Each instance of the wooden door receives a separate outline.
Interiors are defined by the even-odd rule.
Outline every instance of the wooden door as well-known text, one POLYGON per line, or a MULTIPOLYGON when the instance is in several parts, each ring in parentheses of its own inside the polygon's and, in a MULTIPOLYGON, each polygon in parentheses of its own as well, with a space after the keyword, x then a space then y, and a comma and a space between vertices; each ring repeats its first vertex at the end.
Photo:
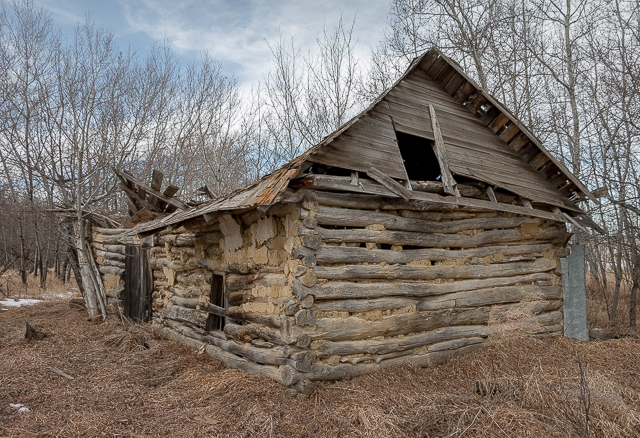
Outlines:
POLYGON ((151 316, 151 296, 153 288, 151 269, 149 263, 149 249, 133 245, 126 245, 126 252, 123 301, 124 315, 137 322, 149 321, 151 316))

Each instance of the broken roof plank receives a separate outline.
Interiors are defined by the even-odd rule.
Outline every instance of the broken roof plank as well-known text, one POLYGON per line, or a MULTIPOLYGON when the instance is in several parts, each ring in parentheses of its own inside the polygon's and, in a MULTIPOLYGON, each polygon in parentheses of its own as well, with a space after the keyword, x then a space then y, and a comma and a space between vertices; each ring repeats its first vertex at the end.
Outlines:
POLYGON ((367 175, 395 194, 407 200, 409 200, 411 196, 411 191, 397 182, 387 175, 380 171, 374 167, 371 167, 367 175))
POLYGON ((172 197, 168 197, 159 191, 141 182, 134 177, 128 174, 121 172, 114 168, 114 172, 121 178, 136 185, 138 188, 138 190, 142 190, 147 193, 155 196, 167 204, 179 209, 183 210, 187 210, 188 206, 180 201, 172 197))

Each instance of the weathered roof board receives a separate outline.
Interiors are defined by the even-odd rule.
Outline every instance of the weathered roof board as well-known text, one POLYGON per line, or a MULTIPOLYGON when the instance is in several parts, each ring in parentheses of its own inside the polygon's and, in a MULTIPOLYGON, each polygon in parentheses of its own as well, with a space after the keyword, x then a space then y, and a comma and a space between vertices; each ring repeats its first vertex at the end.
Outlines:
POLYGON ((597 201, 584 185, 544 148, 539 140, 496 100, 485 92, 452 61, 434 48, 415 60, 400 79, 362 112, 315 146, 283 167, 246 188, 192 210, 177 213, 163 219, 135 227, 131 233, 143 233, 204 215, 274 203, 292 179, 299 175, 308 163, 319 163, 365 172, 374 167, 391 177, 402 180, 407 177, 394 131, 433 139, 428 104, 434 105, 445 143, 450 169, 453 174, 472 178, 510 191, 526 199, 580 213, 584 212, 568 199, 574 193, 597 201))

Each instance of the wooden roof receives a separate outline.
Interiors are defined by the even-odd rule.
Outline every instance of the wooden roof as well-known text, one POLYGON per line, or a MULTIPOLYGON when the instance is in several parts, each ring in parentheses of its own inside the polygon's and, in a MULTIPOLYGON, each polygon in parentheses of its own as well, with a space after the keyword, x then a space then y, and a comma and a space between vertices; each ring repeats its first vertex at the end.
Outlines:
POLYGON ((596 199, 574 175, 544 148, 541 142, 499 102, 484 91, 453 62, 434 47, 414 61, 400 79, 365 110, 302 155, 271 174, 244 189, 195 209, 179 212, 163 219, 135 228, 134 232, 142 233, 203 215, 211 217, 212 213, 274 204, 291 181, 311 164, 318 163, 356 171, 369 172, 373 167, 391 178, 402 180, 408 179, 396 137, 396 131, 434 140, 429 105, 433 106, 440 128, 451 173, 484 182, 495 188, 507 190, 527 200, 548 205, 553 208, 555 219, 573 221, 565 212, 572 212, 571 216, 582 215, 583 211, 571 201, 569 197, 596 199))

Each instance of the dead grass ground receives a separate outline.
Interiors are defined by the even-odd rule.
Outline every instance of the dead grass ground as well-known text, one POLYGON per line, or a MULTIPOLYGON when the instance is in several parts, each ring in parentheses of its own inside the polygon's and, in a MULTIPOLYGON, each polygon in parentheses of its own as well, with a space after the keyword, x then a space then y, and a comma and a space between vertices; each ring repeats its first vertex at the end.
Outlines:
POLYGON ((99 324, 88 321, 84 310, 70 310, 66 302, 49 301, 37 305, 0 312, 0 436, 17 437, 43 436, 308 437, 433 437, 462 436, 469 437, 578 436, 585 411, 580 389, 590 389, 589 423, 591 436, 640 436, 640 341, 635 338, 583 343, 561 338, 543 340, 529 339, 510 339, 432 369, 398 367, 352 380, 322 383, 310 398, 288 398, 279 384, 230 369, 206 355, 197 355, 192 349, 155 338, 147 327, 130 327, 120 323, 99 324), (24 339, 25 321, 48 336, 41 340, 28 342, 24 339), (476 394, 476 381, 491 381, 490 389, 476 394), (76 378, 72 381, 51 372, 47 367, 55 367, 76 378), (32 411, 20 414, 8 404, 22 403, 32 411), (581 385, 576 355, 585 371, 587 385, 581 385))

